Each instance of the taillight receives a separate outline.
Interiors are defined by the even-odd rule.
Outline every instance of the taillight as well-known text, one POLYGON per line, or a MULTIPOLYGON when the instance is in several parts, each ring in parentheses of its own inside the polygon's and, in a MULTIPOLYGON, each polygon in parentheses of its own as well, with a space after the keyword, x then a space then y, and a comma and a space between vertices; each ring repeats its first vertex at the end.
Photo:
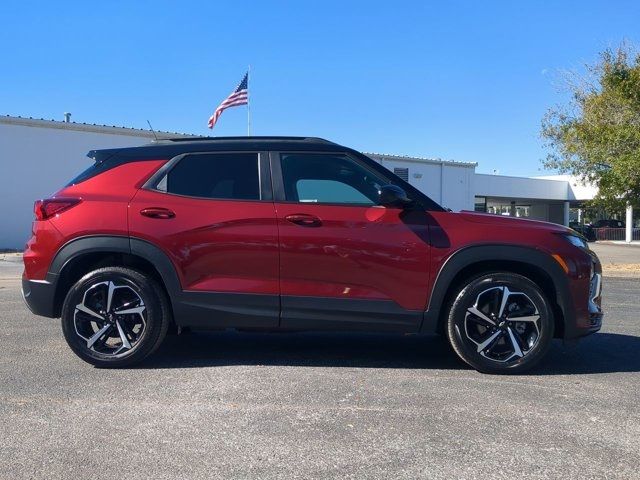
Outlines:
POLYGON ((34 204, 34 213, 37 220, 45 220, 62 212, 71 208, 81 202, 81 199, 77 198, 49 198, 51 199, 37 200, 34 204))

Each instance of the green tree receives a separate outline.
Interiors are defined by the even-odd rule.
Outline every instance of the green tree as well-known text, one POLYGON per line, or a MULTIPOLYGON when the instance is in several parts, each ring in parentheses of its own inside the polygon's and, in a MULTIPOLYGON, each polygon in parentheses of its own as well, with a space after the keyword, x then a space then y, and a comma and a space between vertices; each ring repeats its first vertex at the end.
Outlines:
POLYGON ((566 82, 572 97, 567 105, 551 108, 543 118, 541 134, 550 152, 543 162, 545 167, 574 175, 583 180, 599 186, 599 193, 593 204, 619 210, 628 202, 635 206, 640 206, 640 54, 635 53, 628 46, 624 45, 616 50, 606 50, 600 54, 598 62, 586 67, 586 75, 574 73, 567 76, 566 82))

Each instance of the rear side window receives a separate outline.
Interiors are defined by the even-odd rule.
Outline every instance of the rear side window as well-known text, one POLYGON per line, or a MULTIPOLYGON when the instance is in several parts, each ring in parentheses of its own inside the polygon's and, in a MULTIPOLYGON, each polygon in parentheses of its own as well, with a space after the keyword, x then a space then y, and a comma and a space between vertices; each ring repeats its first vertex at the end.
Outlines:
POLYGON ((158 189, 169 193, 193 197, 212 199, 260 200, 260 189, 258 159, 258 153, 232 153, 230 154, 194 154, 183 157, 167 174, 157 185, 158 189))

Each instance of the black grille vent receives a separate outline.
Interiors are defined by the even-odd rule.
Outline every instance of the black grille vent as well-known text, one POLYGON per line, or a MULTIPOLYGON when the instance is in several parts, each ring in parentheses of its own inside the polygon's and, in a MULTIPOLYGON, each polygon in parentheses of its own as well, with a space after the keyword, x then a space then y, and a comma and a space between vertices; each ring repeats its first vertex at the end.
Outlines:
POLYGON ((409 169, 407 168, 394 168, 394 174, 401 178, 402 179, 407 182, 409 181, 409 169))

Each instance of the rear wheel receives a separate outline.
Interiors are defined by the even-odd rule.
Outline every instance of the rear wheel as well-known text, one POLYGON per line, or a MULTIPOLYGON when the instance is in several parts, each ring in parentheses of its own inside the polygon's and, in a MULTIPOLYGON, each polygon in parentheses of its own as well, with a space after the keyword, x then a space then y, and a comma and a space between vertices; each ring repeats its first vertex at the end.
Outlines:
POLYGON ((532 367, 542 359, 550 346, 554 331, 554 322, 552 310, 544 293, 536 284, 529 279, 520 275, 504 272, 498 272, 484 275, 471 280, 460 289, 449 310, 447 329, 447 335, 454 350, 465 362, 480 371, 488 373, 520 373, 532 367))
POLYGON ((119 267, 108 267, 99 269, 89 273, 80 279, 67 294, 62 311, 62 326, 65 339, 73 351, 84 361, 100 367, 117 367, 130 366, 143 360, 159 346, 166 334, 170 321, 170 312, 166 298, 162 289, 155 280, 137 271, 119 267))

